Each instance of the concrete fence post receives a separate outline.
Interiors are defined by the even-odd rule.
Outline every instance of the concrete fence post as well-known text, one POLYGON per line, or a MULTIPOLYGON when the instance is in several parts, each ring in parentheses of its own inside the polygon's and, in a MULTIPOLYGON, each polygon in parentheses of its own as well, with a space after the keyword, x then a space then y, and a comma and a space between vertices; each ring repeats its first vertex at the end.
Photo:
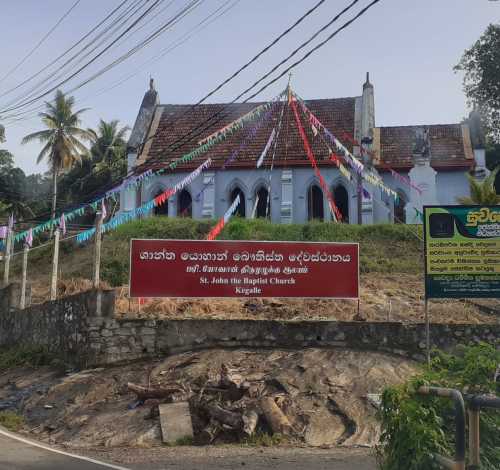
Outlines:
POLYGON ((26 297, 27 275, 27 269, 29 249, 28 245, 25 244, 23 253, 22 270, 21 296, 20 301, 20 309, 24 309, 26 305, 26 297))
POLYGON ((9 283, 10 265, 11 254, 12 248, 12 235, 13 235, 12 231, 9 227, 7 230, 7 237, 5 246, 4 259, 4 270, 3 287, 7 287, 9 283))
POLYGON ((96 224, 95 241, 94 264, 94 268, 93 285, 95 289, 99 289, 100 281, 100 267, 101 253, 102 237, 101 230, 102 232, 103 215, 101 211, 96 212, 96 224))
POLYGON ((57 299, 57 293, 58 271, 59 249, 60 232, 60 228, 56 228, 54 236, 54 242, 53 261, 52 266, 51 287, 50 300, 53 301, 57 299))

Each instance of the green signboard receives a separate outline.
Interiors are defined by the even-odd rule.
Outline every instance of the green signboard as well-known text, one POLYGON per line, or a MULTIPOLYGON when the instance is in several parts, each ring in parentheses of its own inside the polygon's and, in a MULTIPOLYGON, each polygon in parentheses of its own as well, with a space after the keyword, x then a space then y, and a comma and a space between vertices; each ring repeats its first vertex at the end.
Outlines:
POLYGON ((424 206, 425 278, 425 288, 426 298, 500 298, 500 206, 424 206))

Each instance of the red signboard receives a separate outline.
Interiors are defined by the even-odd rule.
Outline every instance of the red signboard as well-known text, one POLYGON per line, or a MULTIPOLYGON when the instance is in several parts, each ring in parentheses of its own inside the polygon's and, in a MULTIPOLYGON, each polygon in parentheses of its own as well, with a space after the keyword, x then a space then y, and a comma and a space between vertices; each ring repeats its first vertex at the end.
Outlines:
POLYGON ((130 275, 130 297, 180 297, 184 298, 229 297, 288 297, 311 298, 359 298, 359 245, 352 243, 225 241, 209 241, 132 239, 131 244, 130 275))

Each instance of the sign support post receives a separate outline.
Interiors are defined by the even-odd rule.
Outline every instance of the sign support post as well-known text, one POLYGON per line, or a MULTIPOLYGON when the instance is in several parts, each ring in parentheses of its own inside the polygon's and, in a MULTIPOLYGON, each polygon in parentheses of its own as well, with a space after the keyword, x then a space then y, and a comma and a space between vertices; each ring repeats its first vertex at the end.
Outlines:
POLYGON ((426 339, 426 356, 427 364, 429 367, 430 363, 430 329, 429 308, 429 301, 426 296, 425 301, 425 317, 426 339))

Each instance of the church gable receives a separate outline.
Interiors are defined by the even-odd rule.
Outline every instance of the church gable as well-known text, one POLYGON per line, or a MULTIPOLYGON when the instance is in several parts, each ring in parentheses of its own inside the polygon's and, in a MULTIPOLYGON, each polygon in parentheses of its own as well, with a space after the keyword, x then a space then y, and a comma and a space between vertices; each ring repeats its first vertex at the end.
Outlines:
MULTIPOLYGON (((160 168, 189 152, 197 146, 198 142, 261 104, 257 103, 236 104, 226 104, 189 105, 159 105, 157 111, 161 111, 158 125, 151 128, 148 144, 140 158, 140 171, 151 168, 160 168), (217 114, 210 126, 204 122, 217 114), (190 132, 194 132, 190 139, 183 138, 190 132)), ((198 159, 177 167, 176 171, 186 171, 197 167, 203 159, 211 157, 213 162, 212 168, 221 168, 225 160, 235 151, 240 149, 237 157, 227 168, 255 168, 258 157, 265 146, 273 129, 278 127, 283 103, 277 103, 272 110, 253 138, 245 138, 257 123, 250 123, 225 141, 217 145, 198 159), (241 145, 246 139, 246 145, 241 145)), ((323 99, 307 101, 307 106, 341 141, 344 134, 354 135, 355 117, 355 98, 341 98, 337 99, 323 99)), ((292 111, 286 104, 274 162, 275 167, 294 166, 309 166, 310 164, 305 155, 302 142, 295 123, 292 111)), ((310 126, 306 126, 318 162, 328 159, 328 148, 323 140, 319 137, 314 138, 310 126)), ((345 146, 352 150, 349 142, 345 141, 345 146)))
POLYGON ((380 168, 388 167, 401 170, 408 170, 414 166, 412 155, 416 132, 420 128, 428 129, 429 135, 431 160, 430 165, 436 169, 470 169, 474 162, 474 158, 467 126, 456 124, 447 124, 443 125, 381 127, 376 129, 378 138, 374 150, 378 157, 380 168))

